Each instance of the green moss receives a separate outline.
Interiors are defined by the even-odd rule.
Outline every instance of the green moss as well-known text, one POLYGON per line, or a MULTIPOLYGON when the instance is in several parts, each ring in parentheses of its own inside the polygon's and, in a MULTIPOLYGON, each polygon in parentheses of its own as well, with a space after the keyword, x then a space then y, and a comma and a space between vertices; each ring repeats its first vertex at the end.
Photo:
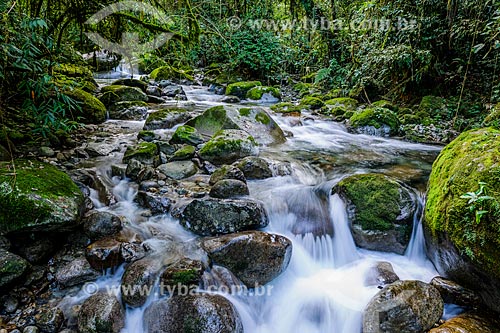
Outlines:
POLYGON ((364 230, 377 230, 382 231, 394 229, 394 223, 400 212, 400 207, 399 203, 401 199, 400 186, 397 182, 383 175, 375 174, 364 174, 362 175, 355 175, 347 178, 338 183, 336 190, 351 201, 356 208, 356 212, 355 223, 360 224, 364 230))
POLYGON ((500 149, 500 131, 493 128, 484 128, 463 133, 451 143, 445 147, 434 163, 429 182, 425 212, 425 223, 432 232, 446 232, 459 251, 470 256, 473 262, 500 279, 500 149), (475 211, 481 206, 471 209, 467 199, 461 198, 464 193, 478 191, 480 182, 486 183, 487 190, 486 194, 494 198, 481 207, 488 212, 481 219, 479 224, 475 222, 475 211))
POLYGON ((440 97, 432 96, 426 96, 422 98, 418 111, 425 113, 432 118, 440 120, 450 120, 453 114, 448 108, 445 99, 440 97))
POLYGON ((81 107, 81 113, 73 115, 74 120, 76 120, 80 117, 82 122, 87 123, 100 123, 105 121, 106 115, 106 108, 102 102, 94 96, 87 92, 77 88, 75 89, 66 91, 65 94, 79 102, 81 107))
POLYGON ((321 98, 323 101, 327 101, 333 99, 344 97, 344 93, 342 89, 334 89, 330 91, 322 96, 321 98))
POLYGON ((257 81, 244 81, 242 82, 238 82, 230 84, 227 86, 225 94, 228 95, 232 95, 236 96, 240 98, 245 98, 248 92, 249 91, 253 88, 258 86, 262 86, 261 82, 257 81))
POLYGON ((202 137, 197 131, 196 129, 188 125, 182 125, 184 126, 179 126, 176 130, 170 141, 170 143, 175 144, 186 144, 197 145, 203 142, 204 141, 202 137))
POLYGON ((179 108, 165 108, 167 109, 163 109, 150 113, 148 116, 146 123, 157 121, 161 121, 163 120, 169 115, 173 113, 185 113, 187 109, 179 108))
POLYGON ((190 145, 186 145, 175 152, 173 156, 173 160, 184 160, 192 158, 194 155, 196 150, 195 147, 194 147, 190 145))
POLYGON ((154 139, 156 135, 155 134, 153 131, 148 131, 142 130, 138 133, 137 137, 139 141, 140 140, 150 141, 154 139))
POLYGON ((270 117, 266 114, 262 112, 260 112, 255 116, 255 120, 265 125, 269 125, 271 121, 270 117))
POLYGON ((183 80, 194 81, 194 77, 192 75, 192 70, 187 70, 179 69, 169 66, 164 66, 157 68, 150 73, 150 78, 158 82, 164 80, 183 80))
POLYGON ((350 118, 350 122, 351 126, 356 127, 369 126, 373 126, 378 129, 384 125, 390 126, 391 132, 397 132, 399 129, 399 121, 396 114, 394 112, 387 109, 379 108, 368 108, 356 113, 350 118))
POLYGON ((114 85, 104 87, 101 89, 102 95, 100 99, 105 105, 109 106, 115 103, 125 101, 142 101, 147 102, 148 98, 146 94, 142 92, 142 90, 138 88, 134 87, 114 85))
POLYGON ((483 124, 486 126, 492 126, 498 128, 500 128, 500 103, 498 103, 490 112, 486 118, 484 120, 483 124))
POLYGON ((223 129, 238 129, 238 126, 228 117, 224 106, 217 106, 211 108, 207 110, 201 115, 187 122, 186 124, 197 129, 200 134, 208 136, 212 136, 219 131, 223 129))
POLYGON ((273 87, 263 86, 258 86, 251 89, 247 92, 246 97, 247 99, 256 100, 260 100, 263 96, 266 93, 270 94, 274 97, 279 99, 281 98, 281 94, 279 90, 279 89, 273 87))
POLYGON ((294 105, 293 103, 286 102, 282 102, 271 106, 271 110, 272 110, 277 113, 286 114, 290 114, 294 113, 300 115, 302 110, 302 107, 294 105))
POLYGON ((132 159, 136 159, 140 161, 147 160, 153 160, 156 155, 158 151, 157 145, 155 143, 145 142, 141 142, 136 146, 128 147, 125 153, 123 158, 123 162, 126 163, 132 159))
POLYGON ((325 105, 323 101, 321 99, 314 97, 308 96, 301 99, 300 104, 302 106, 306 106, 313 110, 315 110, 319 109, 325 105))
POLYGON ((247 108, 242 108, 240 109, 239 110, 239 114, 242 116, 248 117, 250 114, 252 110, 253 109, 247 108))
POLYGON ((223 130, 213 135, 215 136, 200 149, 199 153, 202 158, 212 163, 219 164, 229 164, 241 158, 255 154, 257 144, 254 138, 247 133, 243 136, 244 131, 227 130, 223 130))
POLYGON ((173 273, 171 279, 173 283, 173 285, 182 284, 180 285, 185 285, 198 284, 200 279, 199 272, 195 269, 187 269, 189 270, 184 270, 178 271, 173 273))
POLYGON ((317 73, 316 72, 312 72, 308 74, 301 77, 301 81, 305 82, 306 83, 314 83, 316 76, 317 73))
POLYGON ((59 74, 63 75, 67 77, 76 78, 82 78, 88 81, 93 81, 93 75, 91 70, 85 67, 80 66, 72 64, 64 63, 66 64, 60 64, 54 67, 53 70, 55 74, 59 74))
POLYGON ((372 107, 378 107, 388 109, 392 111, 397 112, 398 111, 398 107, 386 100, 381 100, 371 103, 372 107))
POLYGON ((358 102, 355 100, 351 98, 346 97, 342 97, 340 98, 336 98, 328 100, 324 103, 327 105, 337 107, 339 106, 343 107, 348 110, 354 110, 358 106, 358 102))
POLYGON ((5 162, 0 162, 0 234, 4 233, 33 228, 47 224, 65 223, 62 216, 65 210, 72 211, 75 221, 78 217, 80 206, 83 202, 83 195, 74 182, 64 173, 60 171, 52 165, 35 161, 23 160, 14 160, 15 169, 12 168, 12 164, 5 162))

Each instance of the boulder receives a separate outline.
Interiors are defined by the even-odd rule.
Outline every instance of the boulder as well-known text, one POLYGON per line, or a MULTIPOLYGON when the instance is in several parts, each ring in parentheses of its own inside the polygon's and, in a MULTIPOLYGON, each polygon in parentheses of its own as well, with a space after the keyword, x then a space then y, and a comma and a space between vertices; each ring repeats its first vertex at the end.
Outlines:
POLYGON ((248 231, 216 237, 203 239, 201 244, 203 249, 206 251, 214 263, 224 266, 237 276, 242 282, 250 288, 254 288, 260 285, 264 285, 268 283, 285 271, 288 266, 292 252, 292 244, 290 240, 283 236, 257 231, 248 231))
POLYGON ((186 109, 174 107, 170 108, 163 109, 150 113, 147 118, 144 126, 144 130, 169 129, 177 125, 188 121, 191 117, 190 113, 186 109))
POLYGON ((21 277, 26 272, 29 267, 29 263, 24 259, 18 256, 3 249, 0 249, 0 290, 8 286, 15 281, 21 277))
POLYGON ((164 295, 166 293, 172 295, 182 291, 182 286, 186 287, 191 291, 199 287, 201 283, 203 274, 205 270, 205 265, 199 260, 195 260, 188 258, 183 258, 168 266, 163 272, 160 277, 160 289, 164 295))
POLYGON ((132 159, 137 161, 143 164, 149 165, 153 165, 155 163, 155 159, 158 154, 158 148, 155 143, 147 142, 142 142, 134 146, 129 146, 126 151, 123 158, 122 162, 127 163, 132 159))
POLYGON ((373 107, 358 111, 351 116, 349 120, 349 129, 355 133, 379 136, 386 136, 398 134, 400 123, 396 113, 388 109, 377 107, 373 107))
POLYGON ((458 284, 453 281, 440 277, 434 277, 430 284, 436 288, 440 293, 445 303, 455 304, 461 306, 473 308, 477 307, 481 305, 481 301, 477 294, 471 290, 464 287, 458 284))
POLYGON ((279 89, 274 87, 260 86, 256 86, 248 91, 245 98, 256 101, 264 99, 265 100, 271 102, 276 102, 280 100, 281 98, 281 94, 279 89))
POLYGON ((123 78, 115 81, 110 85, 121 86, 125 86, 138 88, 145 93, 146 93, 147 89, 148 89, 148 85, 146 82, 136 79, 127 78, 123 78))
POLYGON ((79 225, 82 212, 84 208, 84 196, 78 187, 69 176, 62 172, 52 165, 36 161, 22 160, 15 160, 15 174, 11 164, 6 162, 0 163, 0 234, 25 232, 48 231, 60 232, 69 231, 79 225))
POLYGON ((468 313, 464 313, 457 316, 448 320, 443 324, 436 328, 431 329, 428 333, 497 333, 500 326, 500 320, 493 318, 482 316, 481 314, 473 312, 468 313))
POLYGON ((397 281, 387 286, 375 295, 364 310, 363 319, 363 332, 412 333, 421 333, 430 329, 441 317, 443 313, 444 304, 438 291, 430 285, 420 281, 397 281))
POLYGON ((171 161, 175 161, 190 160, 195 156, 196 148, 190 145, 186 145, 175 151, 175 152, 171 158, 171 161))
POLYGON ((227 179, 232 179, 241 181, 245 183, 246 183, 246 179, 242 171, 238 168, 234 166, 230 165, 224 165, 214 171, 210 178, 209 185, 213 185, 222 180, 227 179))
POLYGON ((42 309, 36 318, 36 324, 40 329, 42 333, 58 333, 64 321, 64 313, 60 308, 56 307, 47 307, 42 309))
POLYGON ((63 92, 68 96, 79 102, 81 107, 81 111, 72 113, 74 120, 88 124, 101 123, 106 120, 106 107, 101 101, 91 94, 83 90, 78 88, 74 88, 74 89, 63 92))
POLYGON ((82 305, 78 314, 78 333, 119 333, 125 325, 125 312, 119 300, 113 295, 100 292, 88 298, 82 305))
POLYGON ((243 333, 243 326, 239 315, 235 308, 227 299, 220 295, 202 294, 197 294, 185 296, 175 295, 167 300, 158 301, 150 306, 146 311, 144 317, 145 333, 154 333, 158 332, 167 333, 192 332, 215 333, 243 333))
POLYGON ((145 118, 147 114, 149 109, 147 103, 143 101, 123 101, 121 102, 117 102, 113 104, 108 107, 109 115, 109 119, 128 120, 141 120, 145 118))
POLYGON ((170 141, 171 144, 185 144, 197 146, 205 141, 203 137, 200 135, 196 129, 188 125, 178 126, 170 141))
POLYGON ((245 98, 250 90, 255 87, 262 86, 261 82, 257 81, 242 81, 244 82, 239 82, 233 83, 228 85, 225 92, 226 95, 230 95, 235 96, 241 99, 245 98))
POLYGON ((259 150, 253 137, 246 132, 241 130, 223 130, 219 132, 200 149, 199 156, 205 160, 217 165, 226 164, 230 164, 238 160, 247 156, 258 155, 259 150))
POLYGON ((157 170, 166 176, 170 178, 175 180, 179 180, 187 178, 196 174, 198 170, 197 166, 191 161, 174 161, 158 166, 157 170))
POLYGON ((267 161, 261 158, 253 156, 250 156, 243 159, 235 165, 242 171, 245 176, 246 180, 264 179, 272 177, 273 175, 272 171, 267 161))
POLYGON ((185 207, 181 215, 181 225, 193 232, 199 235, 206 236, 231 233, 241 231, 266 227, 269 223, 267 214, 262 203, 248 199, 244 200, 240 200, 232 199, 228 200, 210 199, 195 199, 185 207))
POLYGON ((123 259, 121 256, 121 242, 111 238, 107 238, 95 242, 87 246, 85 253, 86 257, 92 268, 100 271, 109 268, 115 267, 123 263, 123 259))
POLYGON ((209 195, 214 198, 225 199, 244 196, 249 195, 249 190, 247 185, 243 182, 238 180, 232 179, 225 179, 219 181, 215 183, 210 192, 209 195))
POLYGON ((148 102, 148 97, 142 90, 138 88, 125 86, 121 85, 110 85, 102 88, 101 90, 102 94, 99 99, 104 105, 109 106, 113 105, 115 103, 125 101, 139 101, 148 102))
POLYGON ((121 231, 123 227, 122 222, 123 218, 114 214, 108 212, 100 211, 91 211, 84 217, 83 222, 83 226, 85 234, 92 240, 96 240, 110 236, 114 235, 121 231))
POLYGON ((371 250, 403 254, 410 240, 413 223, 413 214, 415 210, 415 204, 411 193, 396 181, 386 176, 378 174, 364 174, 346 177, 333 188, 332 193, 338 193, 347 204, 348 215, 351 225, 351 230, 357 246, 371 250))
POLYGON ((144 191, 139 191, 136 197, 136 201, 138 202, 140 206, 150 209, 150 210, 153 215, 164 214, 168 213, 171 207, 172 203, 170 199, 160 194, 157 194, 144 191))
POLYGON ((500 229, 498 225, 500 214, 500 195, 497 190, 500 186, 500 131, 492 128, 482 128, 463 133, 443 150, 434 163, 429 182, 424 222, 424 230, 428 255, 440 274, 478 293, 491 309, 500 312, 500 249, 500 229))
POLYGON ((241 107, 226 105, 213 107, 207 110, 202 114, 190 120, 185 124, 197 129, 198 133, 206 137, 211 137, 221 130, 232 129, 239 129, 248 132, 260 144, 268 145, 282 143, 286 141, 285 135, 279 126, 269 115, 264 108, 258 107, 241 107))
POLYGON ((372 286, 370 285, 384 286, 395 282, 400 280, 397 274, 395 273, 391 263, 387 262, 377 262, 374 267, 369 270, 368 274, 365 279, 365 285, 372 286))
POLYGON ((156 258, 145 257, 128 265, 122 277, 121 284, 122 299, 125 304, 132 307, 139 307, 145 304, 153 289, 155 281, 161 268, 161 261, 156 258))
POLYGON ((188 70, 178 69, 168 65, 157 68, 150 73, 150 78, 158 82, 165 80, 169 80, 181 82, 185 82, 187 81, 194 82, 194 78, 192 75, 192 70, 188 70))
POLYGON ((59 267, 58 267, 54 275, 56 281, 60 287, 64 288, 74 286, 89 281, 93 281, 99 277, 100 273, 93 269, 85 258, 78 258, 66 263, 59 267))

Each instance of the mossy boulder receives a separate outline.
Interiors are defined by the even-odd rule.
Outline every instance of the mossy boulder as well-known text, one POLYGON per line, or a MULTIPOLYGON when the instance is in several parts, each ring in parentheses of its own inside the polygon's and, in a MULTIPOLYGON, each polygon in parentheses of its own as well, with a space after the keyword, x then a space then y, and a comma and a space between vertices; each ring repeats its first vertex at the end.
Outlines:
POLYGON ((302 107, 294 105, 293 103, 287 102, 282 102, 274 105, 270 107, 273 112, 279 113, 285 116, 300 116, 302 111, 302 107))
POLYGON ((141 141, 151 142, 156 138, 156 134, 152 131, 142 130, 138 133, 137 138, 137 139, 141 141))
POLYGON ((358 133, 368 134, 382 136, 398 134, 400 123, 396 113, 388 109, 375 107, 376 108, 368 108, 355 113, 349 120, 350 129, 358 133))
POLYGON ((496 128, 500 128, 500 103, 499 103, 495 105, 495 106, 486 117, 484 120, 483 124, 486 126, 492 126, 496 128))
POLYGON ((110 85, 117 85, 124 86, 135 87, 141 89, 145 94, 149 85, 145 82, 137 79, 119 79, 115 81, 110 85))
POLYGON ((163 66, 158 68, 157 68, 150 73, 150 78, 158 82, 165 80, 169 80, 178 82, 181 81, 189 81, 194 82, 194 77, 192 76, 193 72, 189 69, 185 70, 186 69, 178 69, 171 66, 163 66))
POLYGON ((323 95, 322 99, 325 101, 327 101, 333 99, 339 98, 344 96, 344 93, 342 89, 332 89, 327 93, 323 95))
POLYGON ((308 96, 303 98, 302 98, 300 102, 300 106, 308 108, 312 110, 317 110, 324 106, 325 105, 323 101, 320 98, 308 96))
POLYGON ((9 285, 21 277, 26 271, 30 264, 24 259, 1 248, 0 249, 0 290, 5 287, 9 285))
POLYGON ((121 303, 116 296, 110 293, 100 292, 89 297, 82 305, 78 314, 78 332, 83 333, 119 333, 125 325, 125 311, 121 303))
POLYGON ((393 104, 392 102, 385 100, 381 100, 371 103, 372 107, 378 107, 388 109, 395 112, 398 112, 398 107, 393 104))
POLYGON ((137 145, 128 147, 125 153, 122 161, 126 164, 133 159, 138 161, 144 164, 150 164, 148 165, 154 164, 155 159, 158 153, 158 148, 156 144, 151 142, 142 142, 137 145))
POLYGON ((363 174, 361 175, 354 175, 344 179, 333 188, 332 193, 337 194, 346 202, 353 236, 358 246, 372 250, 403 254, 411 236, 413 216, 415 209, 414 201, 410 192, 404 187, 392 178, 378 174, 363 174))
POLYGON ((220 130, 233 129, 240 129, 244 130, 254 137, 259 144, 271 144, 282 143, 286 141, 284 134, 280 127, 271 117, 264 108, 258 107, 247 107, 243 108, 228 105, 224 106, 218 106, 208 109, 201 115, 189 121, 185 124, 197 129, 198 133, 205 137, 211 137, 220 130))
POLYGON ((41 231, 48 232, 52 231, 59 232, 72 230, 80 223, 80 219, 84 206, 84 198, 82 193, 69 176, 52 165, 36 161, 22 160, 14 160, 15 170, 10 163, 0 162, 0 234, 41 231))
POLYGON ((336 98, 325 101, 325 105, 332 107, 343 107, 348 110, 354 110, 356 109, 358 105, 358 101, 354 99, 346 97, 338 97, 340 98, 336 98))
POLYGON ((260 100, 263 98, 264 94, 268 94, 269 95, 273 98, 277 100, 281 99, 281 94, 279 89, 274 87, 262 86, 256 86, 248 91, 246 95, 246 98, 252 100, 260 100))
POLYGON ((190 145, 186 145, 175 151, 171 159, 173 161, 187 160, 193 158, 195 154, 196 148, 190 145))
POLYGON ((144 119, 148 112, 148 104, 143 101, 123 101, 121 102, 117 102, 109 106, 108 109, 109 119, 129 120, 140 120, 144 119))
POLYGON ((423 97, 419 106, 418 111, 421 117, 425 115, 429 116, 434 119, 447 120, 451 119, 453 113, 448 109, 446 99, 439 97, 429 95, 431 96, 425 96, 423 97))
POLYGON ((171 144, 182 144, 197 145, 203 143, 205 140, 198 132, 195 128, 188 125, 178 126, 170 141, 171 144))
POLYGON ((63 87, 73 86, 75 85, 83 90, 91 93, 96 91, 98 87, 97 83, 93 77, 93 73, 86 67, 76 65, 72 64, 59 64, 53 68, 54 78, 55 76, 55 82, 58 86, 63 87))
POLYGON ((168 129, 173 127, 181 123, 188 121, 191 117, 190 113, 184 108, 170 107, 172 108, 167 108, 156 111, 149 114, 146 120, 144 127, 145 130, 168 129))
POLYGON ((223 130, 218 133, 200 149, 199 154, 201 158, 217 165, 230 164, 242 158, 249 156, 257 156, 259 151, 256 141, 251 135, 244 131, 240 130, 223 130))
POLYGON ((101 123, 105 121, 106 117, 106 107, 101 101, 91 94, 81 89, 76 88, 74 89, 65 91, 66 95, 72 98, 80 103, 81 111, 76 113, 72 115, 74 119, 88 124, 97 123, 101 123))
POLYGON ((312 83, 305 83, 301 82, 294 85, 293 88, 298 94, 300 98, 301 98, 314 92, 314 88, 312 83))
POLYGON ((102 96, 99 98, 104 105, 109 106, 115 103, 125 101, 142 101, 147 102, 148 98, 146 94, 140 89, 135 87, 131 87, 122 85, 112 85, 101 88, 102 96))
POLYGON ((246 97, 247 93, 253 88, 258 86, 262 86, 261 82, 257 81, 244 81, 242 82, 238 82, 230 84, 227 86, 225 94, 228 95, 233 95, 238 97, 242 99, 246 97))
POLYGON ((484 128, 463 133, 443 150, 434 163, 430 177, 426 203, 424 228, 427 242, 428 254, 440 273, 468 288, 478 291, 487 305, 500 312, 500 253, 500 161, 500 131, 492 128, 484 128))

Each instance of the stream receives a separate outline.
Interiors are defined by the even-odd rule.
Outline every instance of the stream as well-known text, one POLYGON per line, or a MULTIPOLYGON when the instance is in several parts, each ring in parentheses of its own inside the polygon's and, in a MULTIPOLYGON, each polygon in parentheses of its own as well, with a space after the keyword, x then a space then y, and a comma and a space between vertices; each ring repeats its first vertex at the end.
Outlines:
MULTIPOLYGON (((350 134, 342 124, 315 118, 306 114, 300 118, 278 116, 268 110, 275 120, 285 132, 290 134, 286 143, 277 146, 261 147, 260 156, 276 162, 283 162, 289 165, 289 174, 261 180, 248 181, 250 196, 264 203, 271 223, 263 231, 284 235, 293 243, 292 258, 286 271, 266 286, 264 292, 257 290, 235 295, 221 293, 233 303, 241 317, 245 332, 264 333, 318 332, 359 333, 362 329, 362 313, 368 302, 380 290, 375 286, 365 286, 365 280, 371 268, 379 261, 390 262, 401 280, 418 280, 429 282, 437 273, 431 262, 426 258, 421 219, 426 183, 434 159, 440 151, 441 147, 403 142, 396 139, 350 134), (414 228, 410 243, 404 255, 376 252, 357 248, 351 235, 346 208, 339 196, 330 194, 332 187, 345 176, 369 172, 382 173, 397 179, 412 189, 418 208, 414 217, 414 228)), ((125 149, 107 156, 87 160, 84 167, 93 168, 106 182, 118 203, 107 207, 93 190, 92 199, 96 208, 125 216, 132 223, 126 227, 139 234, 152 252, 164 256, 175 256, 186 252, 191 257, 203 257, 193 245, 198 236, 187 231, 170 215, 147 217, 134 201, 139 186, 129 180, 110 177, 112 164, 119 164, 125 149)), ((84 286, 80 292, 64 299, 60 306, 65 309, 82 302, 98 289, 111 290, 120 296, 120 280, 124 270, 124 265, 114 270, 110 270, 93 284, 94 289, 84 286)), ((188 101, 171 103, 189 104, 201 111, 220 104, 223 96, 213 94, 206 87, 184 86, 188 101)), ((145 121, 124 121, 108 120, 104 126, 120 128, 122 132, 113 139, 125 146, 134 142, 145 121)), ((146 308, 161 296, 153 293, 142 308, 126 308, 126 324, 121 333, 144 333, 142 317, 146 308)), ((231 274, 219 267, 205 274, 202 290, 231 274)), ((173 133, 174 129, 154 131, 161 136, 173 133)), ((108 83, 101 77, 100 84, 108 83)))

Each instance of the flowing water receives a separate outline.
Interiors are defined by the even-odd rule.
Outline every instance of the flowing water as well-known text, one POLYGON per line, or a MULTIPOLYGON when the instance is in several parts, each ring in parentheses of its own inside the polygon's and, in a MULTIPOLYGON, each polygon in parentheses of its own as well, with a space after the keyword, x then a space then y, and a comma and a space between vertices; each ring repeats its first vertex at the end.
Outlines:
MULTIPOLYGON (((271 222, 265 231, 284 235, 293 242, 293 253, 289 266, 285 272, 269 284, 265 294, 224 295, 235 305, 243 321, 245 332, 268 333, 314 332, 360 333, 362 324, 362 311, 371 298, 378 292, 377 286, 365 286, 365 280, 370 269, 379 261, 389 261, 401 279, 416 279, 429 282, 437 273, 425 255, 421 218, 424 199, 422 194, 433 160, 439 152, 439 147, 408 143, 397 140, 349 134, 341 124, 310 118, 299 123, 298 119, 275 116, 276 120, 285 131, 292 134, 286 143, 275 147, 263 147, 261 156, 269 158, 281 165, 286 165, 286 175, 257 181, 248 181, 251 196, 264 202, 271 222), (338 196, 330 194, 332 186, 345 176, 364 172, 378 172, 393 176, 413 188, 419 208, 415 214, 413 235, 405 255, 375 252, 357 248, 351 235, 345 205, 338 196)), ((184 230, 174 218, 167 216, 147 218, 133 200, 138 186, 125 180, 107 178, 118 204, 106 208, 94 195, 95 206, 126 216, 131 222, 130 228, 142 235, 148 248, 157 253, 168 253, 173 256, 188 252, 190 256, 203 257, 193 245, 196 236, 184 230)), ((221 96, 210 93, 206 88, 185 87, 189 102, 201 110, 221 103, 221 96)), ((142 333, 142 313, 158 296, 152 295, 145 306, 137 309, 127 309, 127 321, 122 333, 142 333)), ((121 267, 101 277, 94 288, 111 289, 119 295, 119 283, 125 268, 121 267)), ((221 267, 216 267, 205 278, 205 286, 234 278, 221 267)), ((114 157, 98 161, 96 168, 104 178, 109 173, 109 165, 120 158, 122 153, 117 153, 114 157)), ((134 130, 142 124, 134 122, 119 122, 130 130, 116 140, 131 143, 134 130)), ((93 291, 85 287, 77 294, 62 301, 68 305, 82 302, 93 291)))

